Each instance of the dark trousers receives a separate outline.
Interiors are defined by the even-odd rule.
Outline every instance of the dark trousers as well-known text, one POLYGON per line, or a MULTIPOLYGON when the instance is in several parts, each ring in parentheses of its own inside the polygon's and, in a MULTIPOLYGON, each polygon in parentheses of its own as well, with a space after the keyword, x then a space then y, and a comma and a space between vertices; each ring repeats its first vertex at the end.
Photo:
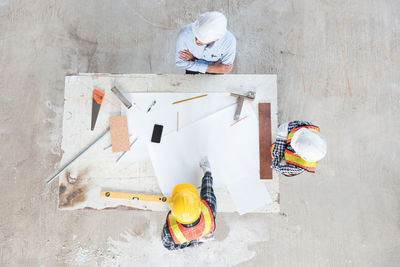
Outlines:
POLYGON ((186 74, 200 74, 200 72, 187 70, 186 71, 185 75, 186 74))
MULTIPOLYGON (((194 71, 186 70, 185 74, 202 74, 200 72, 194 71)), ((206 74, 218 75, 222 75, 221 74, 217 73, 210 73, 206 72, 206 74)))

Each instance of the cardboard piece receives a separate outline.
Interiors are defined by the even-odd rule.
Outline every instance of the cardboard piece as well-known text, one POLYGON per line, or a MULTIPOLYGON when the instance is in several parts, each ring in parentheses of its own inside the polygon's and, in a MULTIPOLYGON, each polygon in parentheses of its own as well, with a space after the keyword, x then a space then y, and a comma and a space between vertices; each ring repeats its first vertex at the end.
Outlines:
POLYGON ((114 117, 110 117, 109 122, 112 147, 112 152, 117 152, 128 151, 130 150, 129 135, 128 127, 127 118, 126 116, 118 116, 114 117))

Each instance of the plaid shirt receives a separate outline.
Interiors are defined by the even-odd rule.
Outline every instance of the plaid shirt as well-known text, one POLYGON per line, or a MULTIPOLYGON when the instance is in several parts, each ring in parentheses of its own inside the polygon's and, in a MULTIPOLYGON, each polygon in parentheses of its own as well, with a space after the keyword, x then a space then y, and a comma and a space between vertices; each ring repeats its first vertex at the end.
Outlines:
MULTIPOLYGON (((216 198, 213 189, 213 179, 210 172, 206 172, 202 180, 202 184, 201 191, 200 195, 202 199, 206 201, 210 207, 215 220, 216 216, 216 198)), ((168 225, 167 221, 164 225, 162 233, 162 240, 164 247, 170 250, 174 250, 181 249, 188 247, 193 247, 198 246, 203 243, 197 239, 191 241, 183 244, 175 244, 172 237, 168 225)), ((186 227, 193 227, 200 221, 200 217, 196 222, 189 224, 183 225, 186 227)), ((168 220, 168 214, 166 219, 168 220)), ((215 226, 214 229, 215 231, 215 226)))
MULTIPOLYGON (((285 149, 295 152, 290 143, 286 145, 286 139, 276 138, 275 145, 272 154, 273 158, 271 166, 272 169, 287 176, 294 176, 300 174, 305 171, 304 169, 292 164, 288 164, 284 159, 284 155, 285 149)), ((294 129, 298 127, 303 126, 312 125, 312 123, 305 121, 293 121, 288 123, 288 134, 294 129)))

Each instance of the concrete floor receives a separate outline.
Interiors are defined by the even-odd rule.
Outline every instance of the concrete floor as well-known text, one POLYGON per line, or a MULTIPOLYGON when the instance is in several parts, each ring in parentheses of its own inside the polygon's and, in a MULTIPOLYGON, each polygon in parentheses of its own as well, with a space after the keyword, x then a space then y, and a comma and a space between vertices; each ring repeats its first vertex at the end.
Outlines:
POLYGON ((244 266, 398 266, 400 261, 400 182, 397 167, 399 159, 400 101, 400 2, 396 0, 319 1, 315 0, 249 1, 26 1, 0 0, 0 140, 1 144, 0 161, 1 187, 0 204, 0 266, 153 266, 161 264, 169 266, 196 265, 228 266, 238 264, 244 266), (44 183, 54 171, 61 157, 60 144, 61 139, 64 81, 65 74, 84 72, 137 73, 182 73, 174 64, 173 56, 176 36, 181 26, 194 20, 198 14, 208 10, 221 10, 227 15, 230 29, 237 37, 238 45, 236 64, 232 73, 278 73, 279 122, 297 119, 309 120, 320 126, 329 144, 328 156, 318 164, 318 174, 281 179, 281 215, 254 215, 218 214, 216 240, 197 249, 169 252, 160 243, 160 232, 166 214, 140 211, 57 211, 58 182, 49 186, 44 183))

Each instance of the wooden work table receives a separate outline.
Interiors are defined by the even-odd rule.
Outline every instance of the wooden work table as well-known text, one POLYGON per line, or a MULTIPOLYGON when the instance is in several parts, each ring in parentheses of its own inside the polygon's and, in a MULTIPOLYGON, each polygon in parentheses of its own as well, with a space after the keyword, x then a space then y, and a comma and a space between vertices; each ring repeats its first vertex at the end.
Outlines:
MULTIPOLYGON (((271 103, 271 134, 274 138, 277 125, 277 80, 276 75, 184 75, 126 74, 122 75, 106 74, 80 74, 65 77, 65 91, 62 146, 63 154, 60 167, 67 162, 104 132, 109 126, 109 117, 120 115, 121 109, 121 101, 111 92, 111 88, 115 86, 125 93, 144 92, 215 92, 244 91, 253 90, 257 91, 256 99, 252 104, 257 110, 259 101, 271 103), (105 97, 99 113, 94 131, 90 130, 91 121, 92 93, 95 87, 105 92, 105 97)), ((104 190, 161 195, 161 191, 159 187, 150 161, 133 163, 115 162, 119 154, 103 149, 110 145, 110 138, 108 134, 63 172, 59 177, 59 208, 65 210, 88 208, 97 209, 123 208, 128 209, 140 209, 158 211, 166 211, 170 209, 168 204, 115 199, 105 199, 100 197, 100 192, 104 190)), ((279 212, 279 178, 275 172, 272 180, 263 180, 272 198, 273 202, 257 210, 256 212, 270 213, 279 212)), ((235 206, 227 190, 219 187, 215 191, 218 202, 218 212, 235 212, 235 206)))

